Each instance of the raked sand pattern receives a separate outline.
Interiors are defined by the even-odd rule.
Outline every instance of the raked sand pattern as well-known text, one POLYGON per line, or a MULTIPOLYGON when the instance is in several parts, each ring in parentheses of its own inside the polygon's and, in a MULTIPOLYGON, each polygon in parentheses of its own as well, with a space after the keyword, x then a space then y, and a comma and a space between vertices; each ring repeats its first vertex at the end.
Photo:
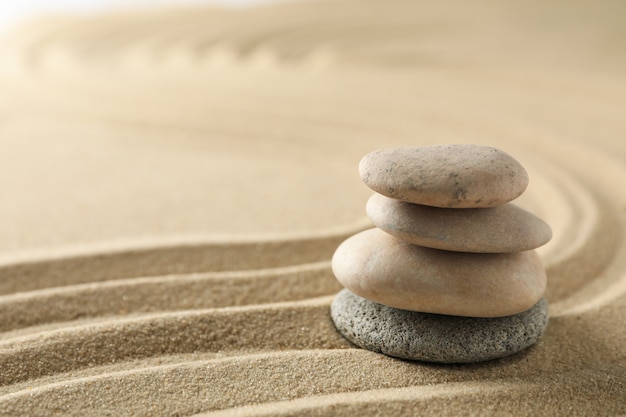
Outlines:
POLYGON ((260 416, 265 415, 617 415, 626 413, 626 74, 624 7, 620 1, 554 3, 538 2, 340 1, 287 3, 242 10, 210 8, 127 13, 82 18, 57 16, 25 24, 3 38, 0 50, 0 415, 260 416), (328 315, 332 298, 341 288, 330 271, 331 254, 344 238, 371 226, 363 208, 371 193, 360 181, 356 167, 362 156, 378 148, 470 142, 497 147, 515 156, 529 172, 529 188, 516 203, 547 221, 555 232, 551 242, 538 250, 548 274, 549 327, 536 345, 510 357, 474 365, 438 365, 398 360, 353 347, 337 333, 328 315))

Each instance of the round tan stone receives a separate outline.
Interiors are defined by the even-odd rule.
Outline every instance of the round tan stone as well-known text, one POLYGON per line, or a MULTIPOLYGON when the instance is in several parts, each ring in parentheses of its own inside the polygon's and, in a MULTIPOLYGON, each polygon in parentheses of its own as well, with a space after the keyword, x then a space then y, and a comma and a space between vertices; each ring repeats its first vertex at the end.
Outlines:
POLYGON ((427 206, 404 202, 386 197, 380 194, 374 194, 367 202, 366 209, 368 216, 377 227, 392 235, 409 243, 439 249, 453 251, 485 253, 504 253, 530 250, 543 245, 551 239, 552 233, 550 226, 535 215, 511 203, 491 208, 452 209, 427 206))
POLYGON ((350 237, 339 246, 332 259, 332 269, 339 282, 354 293, 371 301, 401 309, 421 312, 474 317, 500 317, 519 313, 530 308, 544 295, 546 284, 546 275, 540 259, 534 250, 502 254, 469 253, 445 251, 409 244, 378 229, 370 229, 350 237))
POLYGON ((422 205, 449 208, 473 208, 494 207, 512 200, 521 195, 528 185, 528 176, 526 171, 513 157, 498 149, 486 146, 457 144, 436 146, 388 148, 369 153, 361 161, 359 165, 360 176, 364 183, 373 190, 388 197, 422 205))

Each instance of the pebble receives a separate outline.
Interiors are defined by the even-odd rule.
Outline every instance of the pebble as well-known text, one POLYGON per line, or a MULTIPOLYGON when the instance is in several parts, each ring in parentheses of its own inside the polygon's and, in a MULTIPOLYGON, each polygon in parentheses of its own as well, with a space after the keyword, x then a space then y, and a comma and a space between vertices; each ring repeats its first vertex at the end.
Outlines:
POLYGON ((342 285, 358 295, 378 303, 401 309, 432 313, 478 317, 496 317, 516 314, 526 310, 536 303, 543 296, 546 286, 546 274, 540 259, 534 250, 510 253, 469 253, 445 251, 413 245, 396 238, 383 231, 373 228, 349 237, 337 249, 332 260, 333 274, 342 285))
POLYGON ((550 226, 535 215, 511 203, 492 208, 454 209, 433 207, 409 203, 386 197, 380 194, 374 194, 367 202, 366 211, 375 226, 396 237, 409 243, 439 249, 453 251, 485 253, 504 253, 531 250, 543 245, 551 239, 552 233, 550 226))
POLYGON ((543 298, 526 311, 511 316, 494 318, 477 318, 421 313, 392 308, 367 300, 344 289, 334 299, 331 306, 331 316, 339 332, 354 344, 363 348, 398 358, 443 363, 466 363, 483 361, 503 357, 520 351, 535 343, 544 331, 548 323, 548 305, 543 298))
POLYGON ((412 203, 445 208, 475 208, 494 207, 512 200, 521 195, 528 185, 528 173, 513 157, 502 151, 492 147, 476 145, 455 144, 449 145, 414 147, 387 148, 367 154, 360 162, 359 167, 360 176, 364 183, 373 190, 388 197, 412 203))

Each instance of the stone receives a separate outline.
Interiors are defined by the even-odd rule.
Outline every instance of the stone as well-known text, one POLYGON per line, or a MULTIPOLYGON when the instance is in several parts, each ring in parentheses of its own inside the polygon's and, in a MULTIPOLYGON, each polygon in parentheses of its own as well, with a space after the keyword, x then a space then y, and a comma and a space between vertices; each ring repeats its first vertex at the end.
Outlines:
POLYGON ((510 253, 469 253, 445 251, 409 244, 382 231, 374 228, 352 236, 340 244, 332 257, 332 268, 335 276, 342 285, 358 295, 378 303, 401 309, 441 314, 478 317, 495 317, 516 314, 526 310, 536 303, 544 294, 546 286, 546 274, 540 259, 534 250, 510 253))
POLYGON ((502 151, 492 147, 473 145, 456 144, 435 146, 388 148, 369 153, 362 159, 359 165, 360 176, 364 183, 373 190, 388 197, 412 203, 445 208, 475 208, 494 207, 510 201, 521 195, 528 185, 528 173, 513 157, 502 151))
POLYGON ((475 208, 461 209, 440 208, 409 203, 389 198, 375 193, 367 202, 366 211, 375 226, 396 237, 409 243, 427 247, 451 251, 486 253, 504 253, 531 250, 543 245, 551 239, 552 233, 550 226, 535 215, 511 203, 491 208, 475 208))
POLYGON ((331 305, 331 317, 340 333, 350 341, 356 345, 369 350, 404 359, 446 363, 467 363, 483 361, 502 357, 516 353, 534 344, 543 333, 548 323, 548 305, 543 297, 529 309, 518 314, 496 318, 478 318, 422 313, 392 308, 370 301, 344 289, 336 296, 331 305))

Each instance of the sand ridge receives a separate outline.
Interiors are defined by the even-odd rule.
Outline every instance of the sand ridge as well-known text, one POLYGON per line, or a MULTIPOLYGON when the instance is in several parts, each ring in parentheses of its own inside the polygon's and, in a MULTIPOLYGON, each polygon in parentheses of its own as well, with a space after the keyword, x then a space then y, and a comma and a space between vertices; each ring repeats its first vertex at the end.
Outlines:
POLYGON ((626 188, 626 121, 623 117, 626 94, 622 3, 611 1, 573 3, 567 8, 544 3, 368 1, 341 0, 287 3, 241 10, 191 9, 120 13, 79 18, 59 16, 22 25, 0 42, 0 415, 408 415, 616 415, 626 413, 626 188), (500 148, 517 158, 529 171, 530 185, 518 202, 553 226, 554 239, 539 251, 547 270, 551 322, 538 344, 517 355, 481 364, 445 366, 397 360, 353 347, 338 334, 329 317, 329 304, 340 287, 330 272, 331 253, 344 238, 370 226, 363 209, 371 192, 359 181, 357 166, 362 155, 381 147, 473 142, 500 148))

